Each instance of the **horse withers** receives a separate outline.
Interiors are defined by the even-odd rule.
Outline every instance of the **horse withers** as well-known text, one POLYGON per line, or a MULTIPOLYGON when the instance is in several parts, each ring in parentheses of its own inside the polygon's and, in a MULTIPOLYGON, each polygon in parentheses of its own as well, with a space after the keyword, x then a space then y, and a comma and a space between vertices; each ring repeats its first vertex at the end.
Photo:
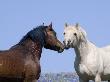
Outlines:
POLYGON ((74 67, 79 77, 79 82, 89 82, 89 80, 94 80, 96 82, 100 82, 105 80, 109 80, 107 81, 110 82, 110 46, 108 46, 100 48, 96 46, 91 42, 87 39, 87 35, 86 31, 82 28, 81 27, 79 24, 73 25, 71 25, 65 24, 64 35, 64 41, 65 49, 74 48, 76 55, 75 61, 74 63, 74 67))
POLYGON ((60 52, 63 52, 64 48, 63 44, 58 40, 56 36, 56 32, 54 31, 52 27, 52 23, 48 26, 46 26, 42 25, 37 27, 30 31, 23 37, 19 43, 13 46, 8 50, 0 51, 0 82, 35 82, 38 78, 39 80, 40 72, 41 72, 40 61, 42 50, 43 47, 47 49, 49 49, 60 52))

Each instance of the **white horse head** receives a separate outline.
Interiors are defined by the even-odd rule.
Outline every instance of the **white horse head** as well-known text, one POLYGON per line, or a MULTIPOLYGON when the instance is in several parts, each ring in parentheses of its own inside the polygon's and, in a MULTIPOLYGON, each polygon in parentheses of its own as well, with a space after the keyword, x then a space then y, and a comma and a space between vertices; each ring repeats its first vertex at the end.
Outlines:
POLYGON ((80 44, 81 41, 86 41, 86 34, 85 30, 81 28, 79 24, 73 25, 71 25, 65 24, 64 35, 64 44, 66 49, 71 48, 73 48, 79 44, 80 44))

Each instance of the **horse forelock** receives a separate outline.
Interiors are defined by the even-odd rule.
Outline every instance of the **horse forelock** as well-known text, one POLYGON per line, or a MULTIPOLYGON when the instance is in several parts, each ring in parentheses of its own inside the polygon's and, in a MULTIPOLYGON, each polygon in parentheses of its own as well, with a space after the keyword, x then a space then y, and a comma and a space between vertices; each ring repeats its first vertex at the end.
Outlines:
POLYGON ((33 40, 31 41, 38 41, 41 45, 42 47, 45 43, 45 29, 48 27, 46 26, 39 26, 30 31, 20 40, 19 44, 23 42, 27 39, 29 38, 33 40))

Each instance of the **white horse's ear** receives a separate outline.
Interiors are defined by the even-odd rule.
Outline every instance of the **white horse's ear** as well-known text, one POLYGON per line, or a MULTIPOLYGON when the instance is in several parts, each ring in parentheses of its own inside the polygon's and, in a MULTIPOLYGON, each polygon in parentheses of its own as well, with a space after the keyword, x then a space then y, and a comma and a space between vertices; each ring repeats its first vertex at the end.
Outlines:
POLYGON ((67 25, 69 24, 65 23, 65 28, 69 26, 67 25))
POLYGON ((80 26, 79 23, 75 23, 77 24, 75 26, 77 30, 80 30, 80 26))

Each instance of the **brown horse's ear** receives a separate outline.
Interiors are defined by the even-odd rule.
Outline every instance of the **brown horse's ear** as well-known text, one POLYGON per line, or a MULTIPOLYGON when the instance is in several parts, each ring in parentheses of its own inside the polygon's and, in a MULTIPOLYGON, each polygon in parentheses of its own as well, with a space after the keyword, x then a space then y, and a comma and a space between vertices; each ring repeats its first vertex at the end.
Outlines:
POLYGON ((50 28, 48 29, 52 29, 52 21, 48 27, 50 28))
POLYGON ((52 21, 49 26, 50 27, 52 27, 52 21))

